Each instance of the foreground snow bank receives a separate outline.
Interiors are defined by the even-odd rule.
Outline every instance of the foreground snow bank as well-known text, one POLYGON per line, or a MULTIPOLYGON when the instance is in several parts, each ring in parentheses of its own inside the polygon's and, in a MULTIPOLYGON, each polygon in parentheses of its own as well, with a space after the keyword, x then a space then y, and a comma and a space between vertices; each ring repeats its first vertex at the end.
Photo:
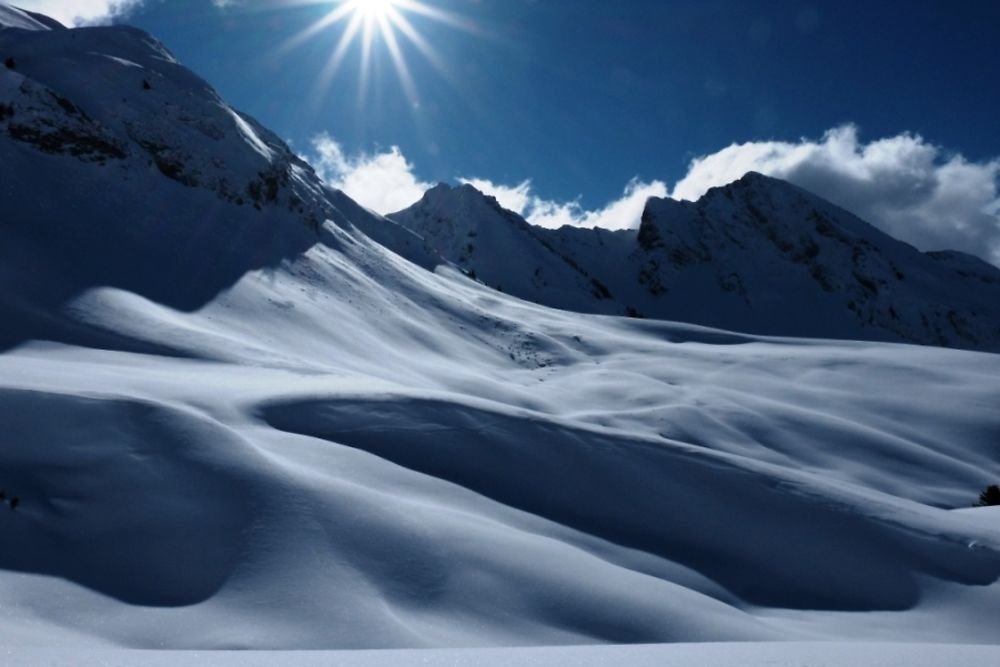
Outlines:
POLYGON ((0 653, 6 664, 87 667, 122 667, 141 664, 151 667, 164 667, 173 665, 227 667, 231 665, 243 667, 293 665, 297 667, 321 666, 326 667, 455 667, 461 665, 475 665, 479 667, 602 667, 621 665, 633 667, 728 667, 734 665, 780 667, 938 667, 942 665, 1000 665, 1000 648, 968 645, 830 643, 724 643, 515 649, 328 652, 206 652, 70 651, 9 649, 0 653))

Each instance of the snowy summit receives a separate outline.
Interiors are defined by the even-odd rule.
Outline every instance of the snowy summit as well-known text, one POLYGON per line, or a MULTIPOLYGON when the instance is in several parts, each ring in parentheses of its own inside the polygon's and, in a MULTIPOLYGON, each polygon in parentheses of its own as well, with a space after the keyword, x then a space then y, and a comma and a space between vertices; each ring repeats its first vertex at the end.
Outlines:
POLYGON ((470 185, 453 188, 443 184, 428 192, 419 203, 390 217, 427 239, 432 248, 486 284, 519 297, 553 307, 585 312, 682 321, 760 334, 893 341, 992 351, 1000 351, 1000 269, 960 252, 922 252, 887 235, 834 205, 780 180, 752 173, 728 186, 713 189, 695 203, 653 198, 647 203, 640 227, 634 231, 586 230, 570 227, 553 230, 534 227, 470 185))

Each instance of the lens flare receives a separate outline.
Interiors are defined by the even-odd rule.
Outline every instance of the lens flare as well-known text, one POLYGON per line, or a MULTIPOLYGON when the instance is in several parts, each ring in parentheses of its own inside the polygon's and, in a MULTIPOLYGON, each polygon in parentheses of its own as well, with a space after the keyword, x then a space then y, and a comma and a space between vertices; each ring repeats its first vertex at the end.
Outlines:
MULTIPOLYGON (((415 15, 465 30, 475 31, 473 24, 421 0, 333 0, 333 7, 328 13, 280 46, 279 52, 288 51, 329 31, 340 29, 340 36, 333 44, 329 58, 319 74, 314 93, 317 99, 322 98, 356 42, 360 42, 359 75, 359 104, 365 99, 372 61, 372 53, 377 42, 384 45, 390 56, 404 92, 416 108, 419 102, 416 87, 406 59, 401 36, 422 56, 443 74, 447 75, 446 66, 433 48, 412 23, 407 15, 415 15)), ((317 4, 310 0, 294 0, 289 4, 317 4)), ((327 0, 323 0, 323 4, 332 4, 327 0)))

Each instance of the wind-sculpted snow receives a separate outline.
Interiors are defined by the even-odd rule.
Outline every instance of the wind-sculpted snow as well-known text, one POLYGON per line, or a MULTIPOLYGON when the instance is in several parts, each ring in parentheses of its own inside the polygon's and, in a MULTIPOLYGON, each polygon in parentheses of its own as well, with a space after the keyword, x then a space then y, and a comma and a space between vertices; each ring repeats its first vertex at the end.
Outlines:
MULTIPOLYGON (((443 264, 425 240, 325 188, 265 130, 228 108, 145 34, 121 27, 89 30, 0 30, 0 48, 18 49, 15 70, 0 70, 4 100, 31 113, 36 140, 0 132, 0 491, 0 645, 101 651, 109 646, 185 649, 330 649, 662 642, 822 640, 995 643, 1000 619, 1000 526, 990 508, 968 509, 984 486, 1000 481, 1000 355, 885 343, 773 338, 667 322, 588 315, 547 308, 495 291, 443 264), (129 87, 128 98, 164 90, 164 109, 130 135, 118 85, 129 87), (255 201, 248 183, 271 165, 289 175, 255 201), (165 162, 183 154, 196 158, 197 184, 165 162), (97 146, 95 136, 123 150, 124 158, 66 148, 97 146), (142 146, 147 131, 171 138, 162 151, 142 146)), ((982 266, 950 254, 933 260, 978 279, 982 266)), ((586 277, 564 260, 566 275, 586 277)))
POLYGON ((1000 648, 993 646, 965 646, 919 643, 846 643, 812 642, 757 643, 728 642, 691 644, 480 649, 306 652, 239 651, 221 652, 200 652, 104 650, 10 649, 6 654, 13 662, 78 667, 130 667, 137 663, 153 667, 181 664, 220 667, 315 667, 382 667, 387 664, 396 667, 453 667, 457 665, 475 665, 479 667, 508 667, 513 664, 523 667, 607 667, 613 665, 636 667, 730 667, 735 664, 744 667, 855 667, 939 667, 946 664, 985 665, 996 663, 1000 657, 1000 648))
POLYGON ((62 576, 131 604, 154 606, 183 606, 200 602, 216 594, 235 565, 253 498, 238 492, 239 469, 231 458, 234 450, 249 446, 224 427, 188 409, 113 397, 92 398, 47 392, 6 390, 0 392, 5 482, 17 482, 13 488, 31 507, 23 522, 10 515, 4 529, 4 548, 0 553, 0 568, 62 576))
POLYGON ((130 667, 138 662, 151 667, 160 667, 174 664, 252 667, 315 667, 382 667, 387 664, 396 667, 453 667, 457 665, 476 665, 480 667, 508 667, 514 663, 522 667, 607 667, 611 665, 628 665, 632 667, 730 667, 735 664, 744 667, 862 667, 939 667, 946 664, 979 665, 996 663, 1000 657, 1000 648, 993 646, 962 646, 920 643, 843 643, 815 642, 755 643, 726 642, 710 644, 563 647, 397 651, 276 652, 266 651, 195 652, 98 650, 14 649, 6 652, 13 662, 78 667, 130 667))
POLYGON ((0 589, 13 604, 0 613, 0 633, 77 646, 104 639, 128 646, 328 648, 854 638, 989 642, 996 638, 1000 526, 946 508, 970 505, 977 491, 998 475, 997 355, 891 345, 758 339, 680 325, 584 316, 549 310, 491 292, 450 271, 432 275, 360 237, 341 251, 319 246, 277 271, 251 273, 196 313, 181 313, 118 290, 91 291, 68 311, 75 320, 141 344, 170 342, 175 357, 32 343, 0 356, 4 413, 3 486, 23 499, 16 512, 0 512, 0 530, 17 532, 18 553, 4 555, 0 589))
POLYGON ((908 555, 907 536, 887 534, 848 505, 831 507, 830 495, 819 495, 821 480, 804 481, 725 457, 712 456, 681 443, 572 428, 538 415, 513 416, 444 402, 411 401, 392 397, 375 401, 323 401, 268 407, 263 415, 273 426, 361 449, 408 468, 445 479, 508 505, 601 538, 679 563, 721 585, 750 604, 803 609, 907 609, 916 603, 920 594, 913 574, 923 569, 968 584, 989 585, 1000 573, 1000 563, 982 553, 970 552, 964 543, 942 544, 935 558, 919 546, 908 555))

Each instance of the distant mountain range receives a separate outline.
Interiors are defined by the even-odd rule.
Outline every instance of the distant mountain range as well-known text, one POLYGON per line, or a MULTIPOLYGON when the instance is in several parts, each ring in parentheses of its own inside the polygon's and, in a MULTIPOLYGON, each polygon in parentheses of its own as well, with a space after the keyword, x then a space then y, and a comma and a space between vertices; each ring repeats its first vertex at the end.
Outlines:
MULTIPOLYGON (((329 189, 277 136, 226 104, 205 82, 178 64, 164 47, 138 30, 125 27, 68 30, 42 16, 2 6, 1 21, 19 30, 18 40, 7 40, 5 76, 0 83, 0 133, 9 139, 1 149, 10 165, 28 149, 37 154, 72 156, 79 167, 62 177, 67 184, 86 183, 93 165, 121 174, 127 197, 146 197, 148 221, 131 220, 115 233, 119 220, 106 220, 99 235, 71 231, 52 237, 53 226, 23 225, 5 246, 12 257, 0 269, 8 278, 7 300, 25 301, 26 295, 54 289, 39 263, 26 264, 24 243, 51 254, 61 247, 87 281, 132 285, 139 278, 167 300, 188 289, 149 270, 167 256, 174 267, 179 252, 213 252, 233 273, 297 252, 274 245, 289 242, 289 232, 276 236, 272 227, 241 224, 237 244, 219 221, 212 230, 200 229, 200 243, 171 251, 179 231, 158 225, 157 209, 177 202, 154 201, 163 188, 142 185, 150 170, 198 197, 210 194, 222 220, 235 210, 284 211, 318 233, 325 219, 351 226, 422 267, 450 261, 483 284, 530 301, 565 310, 686 322, 754 334, 903 342, 992 351, 1000 350, 1000 268, 958 252, 923 253, 883 233, 849 213, 789 183, 752 173, 691 203, 655 198, 648 201, 638 230, 539 229, 470 186, 436 186, 412 207, 384 218, 365 211, 342 193, 329 189), (144 256, 124 240, 134 236, 157 257, 144 256), (72 70, 60 65, 72 58, 72 70)), ((7 188, 32 180, 27 167, 5 179, 7 188)), ((101 193, 85 188, 77 200, 81 212, 101 193)), ((298 249, 312 243, 307 235, 290 243, 298 249)))
POLYGON ((583 312, 674 320, 757 334, 906 342, 982 350, 1000 350, 1000 269, 973 256, 957 252, 922 253, 821 198, 781 180, 751 172, 731 185, 712 189, 696 203, 654 198, 648 202, 638 230, 618 231, 566 227, 556 230, 535 227, 471 186, 436 186, 412 207, 388 216, 427 240, 430 248, 489 286, 547 306, 583 312))

